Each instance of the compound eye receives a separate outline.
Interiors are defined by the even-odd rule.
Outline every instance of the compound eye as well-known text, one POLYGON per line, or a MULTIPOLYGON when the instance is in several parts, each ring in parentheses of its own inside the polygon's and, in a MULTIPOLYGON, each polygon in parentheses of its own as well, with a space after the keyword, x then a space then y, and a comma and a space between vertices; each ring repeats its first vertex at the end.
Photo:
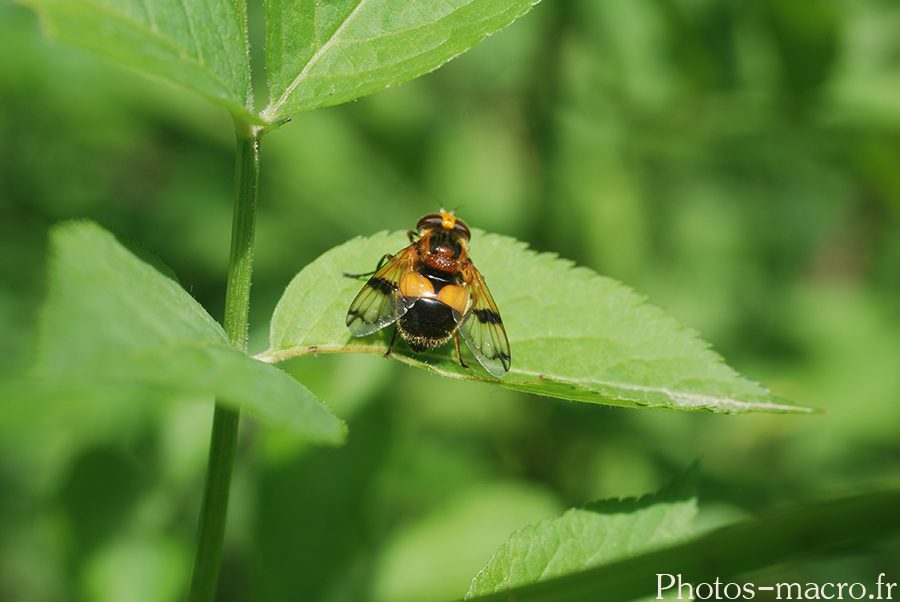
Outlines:
POLYGON ((461 220, 457 218, 455 222, 454 229, 464 236, 467 241, 470 239, 470 231, 467 225, 461 220))
POLYGON ((443 220, 442 216, 439 214, 430 214, 425 216, 420 219, 417 225, 417 230, 422 230, 423 228, 427 228, 438 227, 442 226, 443 220))

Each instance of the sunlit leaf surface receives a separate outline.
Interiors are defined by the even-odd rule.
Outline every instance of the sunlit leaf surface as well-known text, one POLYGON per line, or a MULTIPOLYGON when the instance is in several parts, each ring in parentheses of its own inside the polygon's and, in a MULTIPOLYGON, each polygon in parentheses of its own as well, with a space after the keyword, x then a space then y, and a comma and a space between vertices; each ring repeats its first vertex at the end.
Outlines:
POLYGON ((444 0, 346 0, 324 3, 311 0, 266 0, 267 33, 266 48, 271 100, 262 117, 268 121, 313 108, 338 104, 408 80, 430 71, 477 44, 488 35, 500 30, 529 10, 537 0, 471 0, 464 2, 448 2, 444 0))
MULTIPOLYGON (((483 274, 503 316, 512 351, 512 369, 498 384, 509 388, 546 396, 614 405, 725 412, 769 411, 784 412, 811 410, 771 396, 765 389, 737 374, 692 331, 621 284, 549 254, 537 254, 515 239, 474 231, 471 246, 472 259, 483 274)), ((272 320, 269 350, 259 357, 274 362, 300 355, 323 352, 363 352, 384 354, 394 327, 360 339, 352 338, 345 325, 346 310, 363 283, 343 276, 344 272, 358 273, 373 270, 381 256, 402 249, 409 241, 403 233, 355 239, 324 254, 295 277, 280 301, 272 320)), ((405 362, 426 367, 446 376, 492 379, 470 358, 468 371, 458 364, 452 344, 415 356, 404 343, 398 342, 394 355, 405 362)))
POLYGON ((132 244, 139 257, 120 243, 113 235, 93 223, 68 223, 52 230, 50 250, 48 296, 40 321, 42 338, 39 360, 32 376, 36 386, 31 389, 36 398, 74 405, 81 403, 126 403, 137 400, 154 403, 175 399, 215 398, 243 408, 267 422, 295 430, 315 441, 336 443, 343 439, 344 425, 306 389, 288 375, 232 349, 222 329, 180 285, 152 255, 132 244))
POLYGON ((591 567, 630 557, 686 539, 692 534, 697 507, 694 489, 699 472, 696 466, 681 478, 658 493, 637 499, 609 500, 595 503, 583 508, 573 508, 560 517, 549 518, 514 533, 509 540, 491 559, 473 581, 468 596, 482 595, 579 571, 591 567))
POLYGON ((85 48, 127 67, 159 77, 184 87, 249 118, 250 78, 246 30, 247 26, 246 5, 242 2, 213 0, 19 0, 40 14, 47 30, 57 38, 85 48))
MULTIPOLYGON (((480 602, 579 602, 585 600, 620 602, 639 599, 683 599, 711 597, 698 584, 722 583, 722 593, 731 579, 750 587, 746 592, 740 585, 740 595, 749 599, 762 592, 762 585, 733 578, 804 555, 859 550, 859 541, 894 540, 900 527, 900 515, 893 511, 900 500, 900 490, 886 490, 839 499, 802 504, 781 513, 728 525, 691 540, 625 557, 620 556, 592 567, 556 576, 538 576, 534 570, 524 569, 533 582, 493 592, 489 580, 478 576, 474 588, 481 580, 484 593, 474 598, 480 602), (683 590, 678 586, 679 576, 683 584, 691 584, 683 590)), ((728 587, 731 596, 738 597, 733 585, 728 587)), ((512 563, 521 567, 523 558, 512 563)), ((819 598, 817 591, 807 597, 819 598)))

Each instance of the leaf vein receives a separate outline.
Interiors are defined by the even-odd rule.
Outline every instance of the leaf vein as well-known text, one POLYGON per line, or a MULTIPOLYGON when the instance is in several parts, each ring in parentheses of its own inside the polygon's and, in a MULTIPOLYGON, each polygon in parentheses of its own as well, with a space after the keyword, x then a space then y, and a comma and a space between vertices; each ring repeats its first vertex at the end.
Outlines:
POLYGON ((191 55, 154 25, 155 23, 148 13, 148 23, 143 23, 122 12, 114 10, 111 6, 96 2, 90 2, 97 12, 104 13, 117 20, 137 30, 146 32, 174 51, 178 58, 194 64, 202 68, 218 83, 226 90, 234 92, 229 84, 225 82, 217 72, 211 69, 209 65, 203 61, 201 57, 191 55))
POLYGON ((359 13, 367 4, 369 0, 360 0, 359 3, 329 38, 313 55, 301 71, 292 81, 279 98, 270 104, 263 112, 261 116, 264 120, 268 121, 287 100, 293 92, 306 77, 310 71, 318 62, 337 42, 340 36, 348 26, 352 23, 359 13))
POLYGON ((147 15, 148 21, 152 30, 154 31, 158 31, 158 28, 156 24, 155 17, 151 11, 151 7, 148 0, 140 0, 143 6, 147 15))
MULTIPOLYGON (((198 37, 195 30, 193 20, 189 11, 185 0, 180 0, 180 5, 184 13, 185 19, 186 19, 191 38, 194 43, 196 53, 197 53, 198 62, 205 65, 206 63, 198 37)), ((212 22, 216 22, 213 18, 212 22)))

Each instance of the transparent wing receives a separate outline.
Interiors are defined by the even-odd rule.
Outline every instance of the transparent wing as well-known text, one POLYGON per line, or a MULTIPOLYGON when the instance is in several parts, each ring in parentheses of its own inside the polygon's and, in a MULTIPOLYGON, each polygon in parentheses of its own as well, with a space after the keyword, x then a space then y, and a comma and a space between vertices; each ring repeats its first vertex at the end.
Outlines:
POLYGON ((463 279, 469 283, 472 305, 463 317, 458 330, 478 361, 489 373, 498 378, 502 377, 509 371, 511 360, 509 343, 503 323, 494 301, 481 275, 470 262, 463 279))
POLYGON ((398 282, 410 267, 412 255, 408 247, 394 256, 386 256, 387 262, 372 275, 351 304, 346 317, 347 326, 353 336, 362 337, 375 332, 393 323, 408 310, 409 306, 398 302, 398 282))

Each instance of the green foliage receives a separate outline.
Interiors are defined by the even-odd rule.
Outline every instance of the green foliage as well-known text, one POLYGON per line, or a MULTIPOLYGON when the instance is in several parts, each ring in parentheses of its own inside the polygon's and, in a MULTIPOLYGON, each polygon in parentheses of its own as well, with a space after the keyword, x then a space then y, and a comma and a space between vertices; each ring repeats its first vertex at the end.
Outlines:
MULTIPOLYGON (((529 393, 612 405, 726 412, 771 411, 779 412, 811 410, 772 397, 761 387, 737 375, 692 332, 643 300, 621 284, 546 254, 540 256, 513 239, 474 231, 471 251, 502 313, 513 352, 512 370, 496 384, 529 393)), ((279 361, 300 355, 327 352, 363 352, 383 354, 387 344, 383 335, 359 339, 351 338, 344 325, 347 308, 361 286, 360 281, 343 277, 344 272, 357 273, 375 265, 386 252, 396 252, 409 242, 403 233, 356 239, 325 254, 298 274, 288 287, 273 316, 269 350, 257 357, 269 361, 279 361)), ((421 358, 408 351, 400 357, 411 364, 429 368, 444 376, 492 378, 479 368, 462 369, 450 344, 421 358)))
MULTIPOLYGON (((645 596, 654 600, 664 595, 690 597, 676 585, 678 576, 695 591, 698 584, 705 583, 718 590, 720 597, 726 597, 722 587, 733 578, 764 566, 798 556, 853 550, 862 537, 870 541, 890 540, 900 533, 900 520, 892 510, 900 500, 900 490, 864 494, 839 500, 802 505, 764 518, 737 523, 705 534, 692 541, 613 562, 579 572, 471 598, 480 602, 502 602, 511 598, 521 602, 575 602, 589 598, 623 602, 645 596)), ((766 585, 751 578, 748 582, 755 598, 766 585)), ((695 597, 707 597, 705 588, 695 597)), ((814 585, 820 586, 827 580, 823 579, 814 585)), ((801 586, 807 592, 808 583, 801 586)))
POLYGON ((41 315, 40 326, 42 335, 37 365, 30 376, 42 401, 65 399, 69 405, 114 403, 119 398, 158 404, 170 399, 209 399, 213 397, 246 409, 268 423, 289 428, 313 441, 325 443, 340 443, 344 433, 342 423, 300 383, 279 371, 247 357, 232 348, 221 328, 178 283, 166 267, 161 274, 158 260, 141 251, 142 259, 128 251, 110 234, 92 223, 73 223, 56 227, 51 233, 48 298, 41 315))
POLYGON ((309 0, 266 0, 266 61, 271 100, 258 119, 252 112, 246 3, 236 1, 208 0, 185 2, 166 0, 149 4, 130 0, 114 0, 102 3, 79 0, 21 0, 41 14, 51 35, 94 51, 125 66, 166 79, 226 107, 243 121, 276 123, 297 112, 342 103, 425 74, 472 47, 526 13, 537 0, 479 0, 456 7, 444 2, 409 3, 402 0, 350 1, 323 4, 309 0))
POLYGON ((176 83, 247 118, 252 108, 248 50, 246 5, 241 2, 210 0, 186 2, 178 0, 155 0, 149 3, 136 0, 114 0, 103 2, 80 0, 22 0, 42 15, 48 31, 60 39, 88 49, 123 65, 176 83))
POLYGON ((586 507, 569 509, 562 517, 547 519, 513 534, 509 541, 495 554, 473 581, 467 597, 488 594, 573 573, 599 565, 605 565, 687 539, 693 532, 693 522, 697 510, 695 489, 700 470, 696 465, 680 478, 656 494, 636 499, 619 499, 596 502, 586 507))
MULTIPOLYGON (((268 2, 265 32, 259 8, 233 1, 26 0, 52 34, 156 79, 150 83, 40 40, 31 12, 0 0, 0 270, 0 596, 12 600, 182 600, 190 568, 213 396, 287 429, 243 425, 237 453, 220 594, 227 599, 366 601, 445 599, 464 596, 471 577, 515 527, 561 513, 513 536, 504 550, 547 551, 539 544, 560 541, 559 565, 581 567, 585 540, 564 537, 564 525, 594 526, 609 515, 562 509, 654 490, 677 468, 703 456, 696 539, 486 596, 485 600, 624 600, 652 594, 655 572, 681 573, 694 582, 748 573, 758 581, 865 582, 898 562, 896 504, 900 330, 896 329, 900 279, 900 115, 897 100, 898 6, 881 1, 735 4, 720 0, 543 2, 528 17, 435 74, 352 104, 294 115, 294 123, 263 141, 250 347, 263 350, 270 315, 291 277, 297 277, 275 314, 270 361, 299 352, 281 371, 231 350, 215 317, 223 313, 233 158, 228 115, 208 109, 211 99, 245 125, 355 98, 434 69, 531 8, 529 2, 469 2, 452 11, 443 2, 268 2), (357 341, 343 329, 343 313, 360 284, 339 274, 371 270, 380 255, 407 244, 401 235, 347 240, 361 233, 402 228, 444 204, 472 224, 513 237, 477 233, 472 249, 510 327, 514 371, 497 386, 458 368, 448 347, 417 357, 398 345, 397 358, 429 369, 411 370, 364 355, 383 352, 386 333, 357 341), (626 411, 522 396, 517 390, 630 406, 674 403, 663 391, 697 391, 720 399, 755 400, 770 411, 785 397, 828 411, 818 416, 626 411), (593 337, 582 354, 555 337, 575 313, 593 337), (250 95, 250 58, 257 75, 271 77, 270 107, 259 117, 250 95), (50 225, 84 215, 143 241, 173 268, 91 223, 50 225), (732 372, 680 321, 698 329, 735 367, 770 385, 778 398, 732 372), (801 503, 786 513, 746 520, 774 505, 881 489, 835 502, 801 503), (652 363, 612 366, 621 334, 652 363), (570 292, 553 308, 522 264, 570 292), (664 348, 699 379, 675 383, 679 366, 658 367, 664 348), (604 293, 617 319, 584 322, 604 293), (674 317, 667 316, 595 271, 628 283, 674 317), (343 447, 309 445, 342 440, 343 426, 316 398, 325 399, 350 427, 343 447), (643 393, 592 379, 597 365, 643 393), (527 251, 514 239, 591 269, 527 251), (21 379, 36 346, 39 365, 21 379), (309 276, 306 297, 294 289, 309 276)), ((615 511, 625 524, 671 511, 672 501, 615 511)))
POLYGON ((266 57, 271 96, 270 103, 261 116, 267 121, 273 122, 297 112, 341 103, 411 79, 432 70, 480 42, 484 37, 502 29, 529 10, 538 0, 476 0, 456 6, 445 2, 422 2, 413 4, 404 0, 354 0, 323 4, 306 0, 267 0, 266 5, 266 57))
POLYGON ((373 598, 386 601, 409 602, 426 599, 438 601, 448 599, 447 591, 466 591, 456 586, 469 583, 483 563, 511 533, 524 525, 556 514, 559 510, 558 502, 541 489, 523 484, 495 482, 484 484, 460 495, 451 497, 444 507, 401 530, 382 554, 383 561, 377 581, 373 585, 373 598), (434 546, 435 541, 441 542, 441 546, 434 546))

